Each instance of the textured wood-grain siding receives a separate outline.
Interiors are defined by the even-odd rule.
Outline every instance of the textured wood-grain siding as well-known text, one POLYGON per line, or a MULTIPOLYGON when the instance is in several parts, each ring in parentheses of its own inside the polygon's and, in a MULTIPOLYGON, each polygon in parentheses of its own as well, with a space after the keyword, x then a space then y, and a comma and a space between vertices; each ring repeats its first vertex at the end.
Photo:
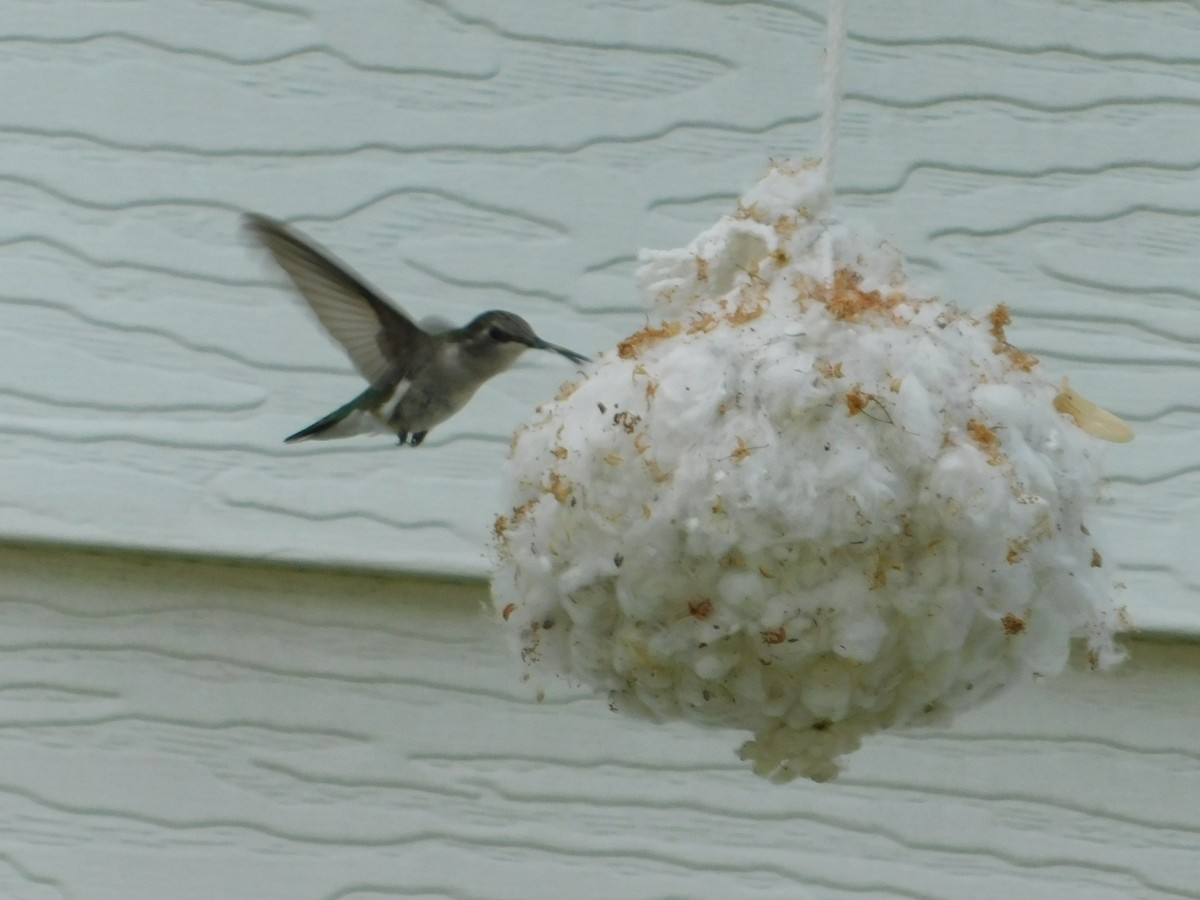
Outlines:
POLYGON ((1200 646, 1136 644, 1132 663, 1117 675, 1075 674, 1023 688, 965 717, 951 729, 877 737, 855 756, 840 781, 776 786, 757 779, 733 755, 742 734, 648 725, 613 715, 602 701, 559 686, 539 705, 519 681, 519 665, 480 608, 481 588, 399 579, 0 548, 0 895, 7 900, 381 900, 403 896, 529 900, 670 898, 1139 900, 1200 897, 1200 646))
MULTIPOLYGON (((569 372, 559 358, 527 359, 415 452, 397 451, 384 439, 284 447, 279 442, 359 389, 348 364, 239 233, 239 211, 250 208, 291 220, 327 244, 413 312, 463 319, 487 306, 516 309, 553 340, 592 353, 638 327, 644 317, 630 281, 638 248, 678 246, 729 206, 771 157, 815 152, 824 0, 606 0, 343 0, 339 2, 12 0, 0 6, 0 252, 0 536, 479 575, 508 434, 569 372)), ((1123 568, 1128 603, 1141 624, 1198 630, 1200 427, 1200 3, 1138 0, 852 0, 838 177, 842 212, 900 246, 931 288, 973 310, 1006 300, 1015 312, 1014 339, 1137 427, 1138 442, 1112 450, 1107 552, 1123 568)))

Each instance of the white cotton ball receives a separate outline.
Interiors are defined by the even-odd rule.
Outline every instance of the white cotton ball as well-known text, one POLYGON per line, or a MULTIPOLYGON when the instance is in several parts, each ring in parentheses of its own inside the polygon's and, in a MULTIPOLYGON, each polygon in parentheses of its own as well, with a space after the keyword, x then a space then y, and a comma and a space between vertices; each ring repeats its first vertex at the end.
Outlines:
POLYGON ((608 693, 613 708, 656 720, 678 719, 753 732, 740 751, 757 773, 779 780, 834 777, 839 759, 879 729, 939 722, 1023 678, 1061 671, 1073 639, 1086 639, 1095 665, 1117 662, 1110 579, 1084 525, 1100 479, 1098 444, 1082 427, 1122 435, 1120 420, 1036 375, 1036 361, 1005 342, 1003 306, 981 322, 938 300, 912 296, 896 250, 872 245, 822 216, 823 185, 812 169, 781 164, 747 192, 737 209, 680 251, 646 253, 637 279, 659 318, 596 362, 514 438, 509 477, 512 512, 497 519, 499 562, 493 583, 494 602, 532 672, 562 673, 608 693))

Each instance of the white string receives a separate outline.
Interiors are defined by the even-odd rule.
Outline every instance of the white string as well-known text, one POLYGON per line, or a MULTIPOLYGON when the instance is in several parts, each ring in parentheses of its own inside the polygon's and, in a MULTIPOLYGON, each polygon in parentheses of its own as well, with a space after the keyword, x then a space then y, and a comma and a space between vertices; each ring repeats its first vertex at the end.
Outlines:
POLYGON ((841 100, 841 82, 846 40, 846 0, 829 0, 824 65, 824 91, 821 127, 821 140, 820 167, 827 195, 831 197, 833 192, 834 153, 835 149, 838 116, 841 100))

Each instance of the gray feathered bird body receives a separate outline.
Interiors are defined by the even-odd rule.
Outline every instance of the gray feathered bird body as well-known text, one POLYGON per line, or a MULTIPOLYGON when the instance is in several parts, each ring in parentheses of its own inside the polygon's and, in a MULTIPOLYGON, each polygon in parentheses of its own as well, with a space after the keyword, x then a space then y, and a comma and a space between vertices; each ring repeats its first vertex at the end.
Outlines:
POLYGON ((511 366, 527 348, 552 350, 579 364, 587 358, 539 338, 525 320, 512 313, 495 310, 481 314, 462 328, 425 330, 344 265, 288 227, 261 216, 248 215, 247 227, 266 247, 306 300, 325 329, 344 348, 369 385, 360 395, 304 429, 288 437, 286 441, 335 438, 385 429, 417 447, 430 429, 460 411, 484 382, 511 366))

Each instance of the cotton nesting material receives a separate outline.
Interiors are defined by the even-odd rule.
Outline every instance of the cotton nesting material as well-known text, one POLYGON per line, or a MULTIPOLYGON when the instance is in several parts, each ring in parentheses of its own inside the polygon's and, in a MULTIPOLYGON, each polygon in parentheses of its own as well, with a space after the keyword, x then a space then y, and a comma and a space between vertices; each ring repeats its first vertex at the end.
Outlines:
POLYGON ((1037 360, 1006 343, 1004 306, 979 321, 936 299, 912 297, 896 250, 869 244, 821 215, 825 186, 813 167, 776 165, 742 198, 738 208, 679 251, 645 253, 637 278, 657 320, 606 354, 514 438, 508 490, 512 511, 496 520, 499 562, 493 583, 494 603, 531 673, 562 673, 608 694, 612 708, 662 721, 674 719, 753 732, 740 751, 757 773, 777 780, 833 778, 842 757, 879 729, 944 721, 1020 679, 1062 671, 1073 638, 1085 639, 1093 666, 1116 663, 1111 579, 1084 523, 1100 480, 1098 441, 1080 426, 1123 439, 1120 421, 1036 375, 1037 360))

